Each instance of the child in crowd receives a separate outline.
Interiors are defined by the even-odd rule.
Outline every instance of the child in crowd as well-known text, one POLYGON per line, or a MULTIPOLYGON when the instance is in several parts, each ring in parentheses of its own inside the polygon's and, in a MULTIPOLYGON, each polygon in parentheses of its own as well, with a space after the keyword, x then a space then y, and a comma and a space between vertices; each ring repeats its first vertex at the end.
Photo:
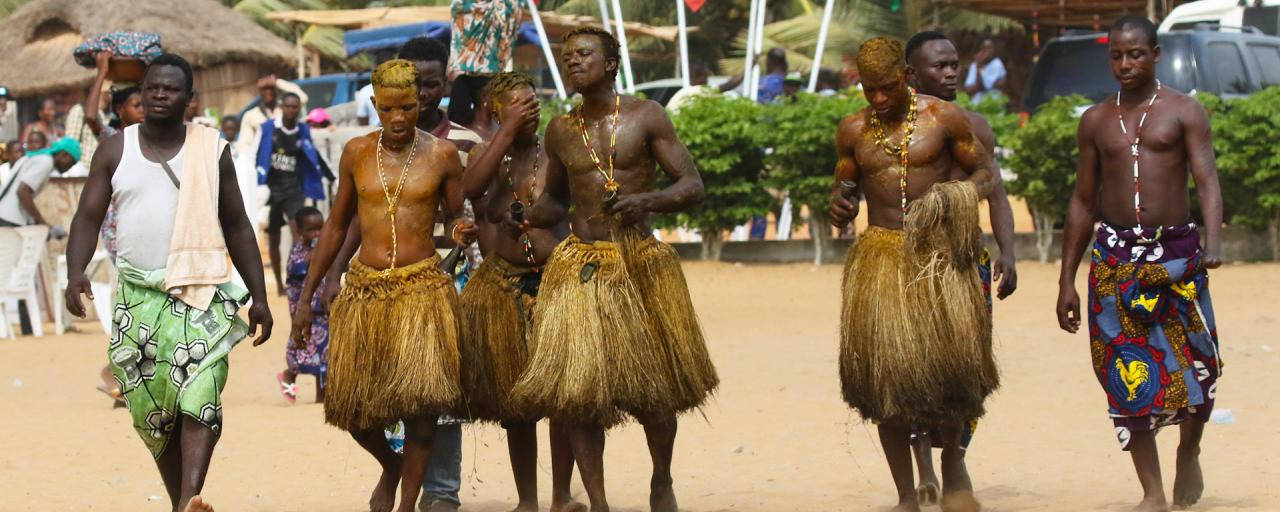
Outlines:
MULTIPOLYGON (((313 316, 310 335, 307 341, 299 345, 291 339, 286 349, 286 369, 277 375, 282 395, 292 404, 297 400, 297 390, 296 379, 299 374, 315 375, 316 379, 316 402, 323 402, 327 371, 329 318, 327 305, 322 302, 321 295, 317 294, 309 305, 303 305, 312 308, 313 316)), ((296 313, 300 296, 312 254, 324 223, 324 217, 318 209, 308 206, 299 210, 295 219, 299 240, 295 241, 288 257, 286 272, 286 289, 291 315, 296 313)))

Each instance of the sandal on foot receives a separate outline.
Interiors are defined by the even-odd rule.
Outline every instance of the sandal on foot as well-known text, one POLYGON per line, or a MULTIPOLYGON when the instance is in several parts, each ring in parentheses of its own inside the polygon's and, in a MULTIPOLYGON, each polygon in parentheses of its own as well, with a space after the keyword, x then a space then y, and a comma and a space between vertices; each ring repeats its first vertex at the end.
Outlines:
POLYGON ((280 387, 280 391, 282 395, 290 404, 295 404, 297 397, 297 387, 296 383, 287 383, 284 377, 284 372, 277 373, 277 380, 280 387))

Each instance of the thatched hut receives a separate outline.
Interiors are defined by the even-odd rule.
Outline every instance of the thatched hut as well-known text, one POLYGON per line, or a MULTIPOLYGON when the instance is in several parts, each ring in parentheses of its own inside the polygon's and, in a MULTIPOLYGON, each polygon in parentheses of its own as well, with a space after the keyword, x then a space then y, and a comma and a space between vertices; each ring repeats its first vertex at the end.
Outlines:
POLYGON ((0 70, 0 83, 21 99, 84 90, 92 81, 95 72, 75 64, 71 51, 88 36, 121 30, 159 33, 165 51, 177 53, 188 59, 195 70, 195 83, 203 106, 218 108, 225 112, 238 109, 256 95, 255 80, 267 73, 287 73, 296 60, 293 46, 258 25, 251 19, 226 7, 216 0, 32 0, 15 11, 0 24, 0 46, 9 49, 0 70))

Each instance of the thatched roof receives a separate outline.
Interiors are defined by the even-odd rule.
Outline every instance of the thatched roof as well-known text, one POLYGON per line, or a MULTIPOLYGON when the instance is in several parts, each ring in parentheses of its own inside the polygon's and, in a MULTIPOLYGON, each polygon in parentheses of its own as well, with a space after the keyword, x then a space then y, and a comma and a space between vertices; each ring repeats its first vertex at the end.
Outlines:
POLYGON ((296 57, 292 45, 256 24, 253 20, 224 6, 215 0, 33 0, 15 11, 0 24, 0 47, 10 49, 0 68, 0 84, 8 87, 17 96, 37 95, 79 86, 86 86, 92 81, 93 71, 75 64, 71 51, 87 37, 118 30, 160 33, 162 47, 188 59, 197 70, 229 62, 251 62, 275 68, 288 68, 296 57))

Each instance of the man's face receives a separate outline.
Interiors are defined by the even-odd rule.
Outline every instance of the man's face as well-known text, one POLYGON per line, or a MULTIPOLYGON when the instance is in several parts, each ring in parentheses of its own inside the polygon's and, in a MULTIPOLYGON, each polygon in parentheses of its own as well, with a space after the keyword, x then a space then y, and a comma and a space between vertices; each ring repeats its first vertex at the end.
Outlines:
POLYGON ((75 158, 65 151, 59 151, 53 154, 53 157, 55 168, 59 173, 67 172, 77 161, 75 158))
POLYGON ((573 38, 563 45, 562 56, 569 80, 576 90, 581 90, 596 85, 602 81, 611 82, 618 64, 617 59, 606 57, 603 43, 598 36, 588 35, 580 35, 573 38))
POLYGON ((275 105, 278 93, 278 88, 273 84, 268 86, 263 86, 259 88, 261 101, 264 105, 273 106, 275 105))
MULTIPOLYGON (((535 93, 532 88, 526 87, 525 86, 499 94, 492 106, 492 111, 497 113, 495 116, 500 124, 508 122, 518 122, 518 120, 509 120, 501 118, 502 114, 502 109, 518 101, 525 101, 531 98, 535 98, 535 93)), ((536 136, 538 125, 530 123, 521 133, 521 135, 528 136, 536 136)))
POLYGON ((708 78, 708 73, 704 70, 699 70, 691 73, 690 80, 691 85, 701 86, 707 84, 708 78))
POLYGON ((226 140, 232 142, 236 141, 238 139, 238 135, 240 131, 240 125, 238 121, 233 118, 228 118, 222 122, 221 129, 223 135, 226 140))
POLYGON ((786 81, 788 82, 784 82, 783 89, 783 94, 787 96, 793 96, 799 91, 801 86, 800 82, 786 81))
POLYGON ((955 100, 958 83, 959 58, 957 50, 949 40, 939 40, 926 41, 912 56, 910 69, 921 92, 930 95, 949 101, 955 100))
POLYGON ((298 97, 290 95, 285 97, 280 104, 283 121, 287 124, 292 125, 296 123, 300 115, 301 105, 298 97))
POLYGON ((7 144, 5 152, 6 156, 6 161, 10 162, 14 162, 23 156, 24 152, 21 144, 16 141, 14 141, 7 144))
POLYGON ((418 90, 412 87, 399 88, 387 87, 375 87, 373 101, 377 114, 385 132, 397 138, 408 138, 415 129, 420 110, 418 90))
POLYGON ((887 116, 899 111, 906 103, 908 95, 903 72, 900 70, 886 74, 888 76, 876 76, 866 73, 862 77, 863 93, 873 110, 880 116, 887 116))
POLYGON ((1144 31, 1135 28, 1124 30, 1113 30, 1109 35, 1109 60, 1112 73, 1123 89, 1130 90, 1140 87, 1154 80, 1155 70, 1155 65, 1159 62, 1160 52, 1158 47, 1153 47, 1144 31))
POLYGON ((413 61, 418 71, 420 79, 418 95, 420 107, 420 112, 427 112, 437 110, 445 92, 447 82, 445 78, 444 67, 440 61, 413 61))
POLYGON ((176 120, 181 120, 190 101, 191 93, 186 89, 185 76, 182 70, 175 66, 165 66, 151 67, 144 77, 142 88, 142 103, 146 121, 165 122, 176 120))

